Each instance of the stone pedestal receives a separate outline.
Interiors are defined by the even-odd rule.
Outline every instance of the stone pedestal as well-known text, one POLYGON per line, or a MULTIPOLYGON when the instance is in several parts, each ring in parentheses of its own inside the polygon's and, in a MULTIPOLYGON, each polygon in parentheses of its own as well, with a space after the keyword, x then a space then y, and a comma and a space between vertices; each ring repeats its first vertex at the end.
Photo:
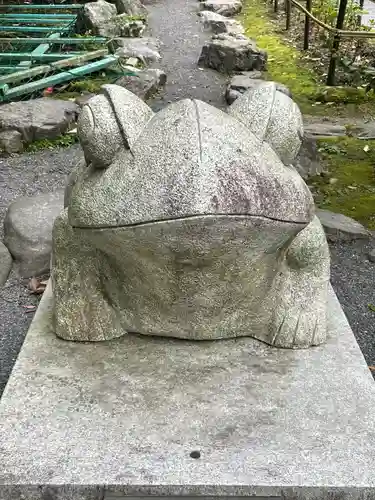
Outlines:
POLYGON ((279 499, 375 499, 375 386, 349 326, 333 291, 329 299, 329 336, 327 343, 319 347, 296 351, 273 348, 251 338, 216 341, 197 342, 129 335, 117 340, 93 344, 65 342, 54 335, 51 324, 52 294, 49 288, 45 293, 30 329, 0 404, 0 500, 117 500, 137 496, 156 496, 257 497, 279 499))

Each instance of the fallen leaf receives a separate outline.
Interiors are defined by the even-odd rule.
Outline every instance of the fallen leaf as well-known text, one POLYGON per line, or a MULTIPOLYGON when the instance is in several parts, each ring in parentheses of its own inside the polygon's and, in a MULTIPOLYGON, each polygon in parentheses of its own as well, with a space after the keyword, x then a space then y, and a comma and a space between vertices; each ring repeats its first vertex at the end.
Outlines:
POLYGON ((363 150, 364 152, 368 152, 370 149, 371 148, 367 145, 365 146, 364 146, 363 150))
POLYGON ((26 309, 25 311, 26 315, 27 313, 31 313, 36 311, 36 306, 27 305, 22 307, 25 309, 26 309))
POLYGON ((375 312, 375 305, 371 304, 368 304, 369 311, 370 310, 373 312, 375 312))
POLYGON ((375 371, 375 366, 369 366, 370 371, 375 371))

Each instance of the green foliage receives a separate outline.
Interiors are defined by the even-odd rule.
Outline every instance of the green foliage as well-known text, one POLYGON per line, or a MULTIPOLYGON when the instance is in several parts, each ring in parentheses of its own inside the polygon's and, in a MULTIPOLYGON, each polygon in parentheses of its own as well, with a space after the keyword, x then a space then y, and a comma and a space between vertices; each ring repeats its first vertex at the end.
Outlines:
POLYGON ((270 19, 268 5, 262 0, 246 0, 240 19, 245 28, 247 36, 256 40, 258 46, 268 52, 268 65, 267 78, 284 84, 290 89, 294 99, 300 107, 303 113, 313 115, 338 116, 348 116, 354 113, 370 115, 375 114, 375 96, 373 92, 367 92, 365 87, 327 87, 316 73, 307 59, 302 57, 301 52, 296 48, 288 43, 280 34, 277 24, 270 19))
POLYGON ((62 135, 54 139, 43 139, 32 143, 27 146, 26 151, 29 152, 35 152, 46 149, 53 149, 72 146, 74 144, 78 142, 78 138, 77 134, 65 134, 67 135, 62 135))
POLYGON ((81 80, 75 80, 70 83, 67 89, 67 92, 75 92, 80 93, 84 92, 97 93, 99 92, 103 84, 108 83, 108 79, 105 77, 101 77, 97 76, 92 78, 85 78, 81 80))
POLYGON ((340 65, 343 70, 345 74, 347 79, 355 85, 362 86, 365 92, 368 93, 375 90, 375 67, 369 65, 368 59, 356 58, 352 59, 346 56, 345 56, 340 59, 340 65))
POLYGON ((287 85, 303 112, 310 112, 311 105, 315 102, 316 91, 321 87, 318 82, 315 74, 312 69, 303 66, 300 62, 300 54, 297 49, 288 45, 276 32, 276 26, 268 17, 268 11, 267 4, 262 0, 247 0, 244 7, 240 20, 245 28, 246 35, 256 40, 258 46, 268 52, 268 69, 267 76, 268 78, 287 85))
POLYGON ((57 92, 56 95, 57 98, 65 99, 69 98, 76 97, 82 93, 86 92, 95 94, 100 92, 101 87, 105 84, 114 82, 121 77, 125 75, 134 75, 128 70, 121 69, 121 66, 114 66, 99 73, 93 73, 81 79, 71 81, 65 88, 63 92, 57 92))
POLYGON ((342 213, 359 221, 371 229, 375 229, 375 140, 366 141, 351 137, 336 137, 317 141, 327 173, 326 175, 313 177, 308 182, 313 189, 317 205, 322 208, 342 213))
MULTIPOLYGON (((89 41, 87 41, 79 45, 81 51, 94 51, 106 48, 106 46, 104 43, 100 43, 89 41)), ((82 34, 76 34, 75 33, 74 38, 79 38, 84 40, 85 38, 89 36, 93 36, 91 32, 87 31, 86 33, 82 34)))
MULTIPOLYGON (((312 14, 321 21, 335 28, 338 11, 339 1, 335 0, 313 0, 312 14)), ((358 23, 358 17, 365 13, 360 7, 356 0, 348 0, 344 23, 344 29, 349 30, 356 30, 360 29, 358 23)), ((322 30, 322 34, 324 33, 326 37, 328 33, 322 30)))

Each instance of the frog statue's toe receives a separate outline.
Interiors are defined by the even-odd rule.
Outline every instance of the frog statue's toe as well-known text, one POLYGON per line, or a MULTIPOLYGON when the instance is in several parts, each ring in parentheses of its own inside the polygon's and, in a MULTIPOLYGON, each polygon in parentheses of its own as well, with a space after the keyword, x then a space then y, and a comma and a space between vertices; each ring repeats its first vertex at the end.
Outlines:
POLYGON ((326 297, 329 280, 329 257, 324 233, 314 214, 314 204, 310 191, 295 169, 289 166, 297 154, 303 137, 302 117, 295 103, 268 82, 240 97, 225 113, 201 101, 187 99, 172 104, 155 114, 135 95, 115 85, 105 85, 102 94, 91 99, 82 111, 77 132, 86 158, 71 174, 67 187, 64 213, 56 220, 53 233, 52 280, 54 295, 54 322, 56 334, 64 339, 90 341, 107 340, 130 332, 198 340, 209 340, 242 336, 251 336, 277 347, 301 348, 322 343, 326 335, 325 317, 326 297))

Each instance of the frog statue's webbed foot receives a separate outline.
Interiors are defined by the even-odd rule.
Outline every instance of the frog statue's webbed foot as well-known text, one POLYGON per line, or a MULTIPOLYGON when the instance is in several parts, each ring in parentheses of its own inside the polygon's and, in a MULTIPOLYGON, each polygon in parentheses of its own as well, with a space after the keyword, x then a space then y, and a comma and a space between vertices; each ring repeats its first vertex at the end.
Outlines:
POLYGON ((330 275, 329 250, 324 231, 316 216, 311 223, 295 238, 286 253, 284 262, 280 272, 275 281, 269 305, 272 312, 267 342, 277 347, 300 348, 305 348, 323 343, 326 338, 326 317, 327 297, 330 275))

